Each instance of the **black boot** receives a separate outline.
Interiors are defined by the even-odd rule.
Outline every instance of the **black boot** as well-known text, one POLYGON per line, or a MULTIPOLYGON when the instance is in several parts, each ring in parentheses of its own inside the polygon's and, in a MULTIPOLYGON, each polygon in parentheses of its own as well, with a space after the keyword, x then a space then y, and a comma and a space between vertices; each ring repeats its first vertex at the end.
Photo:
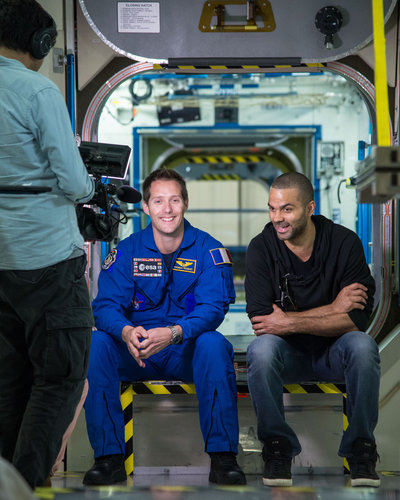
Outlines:
POLYGON ((83 484, 88 485, 109 485, 120 482, 126 481, 127 478, 125 468, 124 457, 121 453, 117 455, 109 455, 96 458, 94 464, 91 469, 86 472, 83 480, 83 484))
POLYGON ((262 454, 265 465, 263 479, 263 484, 267 486, 292 486, 291 466, 292 458, 291 454, 292 450, 289 442, 286 438, 276 437, 267 440, 264 445, 262 454))
POLYGON ((347 458, 350 467, 351 477, 351 486, 365 486, 380 487, 380 479, 375 470, 376 462, 379 457, 376 450, 376 445, 373 441, 361 438, 357 438, 353 445, 352 452, 352 456, 347 458))
POLYGON ((209 477, 209 481, 216 484, 225 485, 246 485, 246 480, 245 475, 237 463, 235 454, 230 452, 224 452, 218 453, 214 452, 209 454, 211 458, 211 464, 209 477))

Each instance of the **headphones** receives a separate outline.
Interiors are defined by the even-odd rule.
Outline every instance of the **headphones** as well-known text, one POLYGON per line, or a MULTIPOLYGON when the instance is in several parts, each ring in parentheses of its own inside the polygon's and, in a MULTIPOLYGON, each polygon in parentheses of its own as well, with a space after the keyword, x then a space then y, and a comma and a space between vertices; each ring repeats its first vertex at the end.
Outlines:
POLYGON ((57 28, 55 23, 52 18, 50 26, 40 29, 34 32, 30 41, 30 46, 29 51, 32 56, 36 59, 42 59, 46 57, 52 48, 55 44, 57 35, 57 28))

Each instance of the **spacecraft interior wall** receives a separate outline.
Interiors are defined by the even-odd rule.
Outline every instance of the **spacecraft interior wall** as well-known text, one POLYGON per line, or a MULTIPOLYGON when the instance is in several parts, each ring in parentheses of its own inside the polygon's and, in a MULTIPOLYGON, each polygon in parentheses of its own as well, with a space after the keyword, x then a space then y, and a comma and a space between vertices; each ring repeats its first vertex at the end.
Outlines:
MULTIPOLYGON (((308 63, 333 61, 355 53, 371 41, 373 36, 372 3, 364 0, 354 0, 350 2, 339 0, 334 7, 326 7, 326 3, 319 0, 308 0, 304 2, 282 0, 278 2, 256 1, 254 5, 269 7, 269 16, 255 15, 249 19, 245 0, 209 2, 180 0, 140 1, 123 2, 116 0, 101 2, 97 0, 78 0, 89 25, 106 44, 118 53, 138 61, 144 60, 161 63, 175 59, 182 60, 215 59, 241 59, 271 61, 277 64, 288 63, 308 63), (219 20, 215 12, 207 18, 204 13, 207 4, 211 9, 222 5, 224 11, 219 20), (321 17, 320 10, 337 9, 321 17), (325 33, 334 32, 328 44, 325 33)), ((388 19, 396 4, 396 0, 383 0, 384 18, 388 19)))

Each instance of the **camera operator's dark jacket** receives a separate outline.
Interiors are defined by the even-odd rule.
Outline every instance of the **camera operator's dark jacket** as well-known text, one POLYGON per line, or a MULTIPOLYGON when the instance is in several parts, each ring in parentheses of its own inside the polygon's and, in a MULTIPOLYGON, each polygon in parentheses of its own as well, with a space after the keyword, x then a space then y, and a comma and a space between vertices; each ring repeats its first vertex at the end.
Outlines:
POLYGON ((354 232, 329 220, 323 216, 311 216, 316 228, 316 238, 312 255, 305 268, 307 272, 302 275, 296 273, 295 268, 297 258, 277 236, 272 223, 268 223, 262 232, 250 242, 246 257, 246 274, 245 285, 248 317, 273 313, 272 303, 279 304, 283 277, 287 275, 287 290, 298 311, 306 310, 332 303, 342 288, 356 282, 363 284, 368 288, 368 300, 364 310, 355 309, 349 312, 349 316, 360 331, 365 331, 373 308, 375 283, 365 259, 361 241, 354 232))

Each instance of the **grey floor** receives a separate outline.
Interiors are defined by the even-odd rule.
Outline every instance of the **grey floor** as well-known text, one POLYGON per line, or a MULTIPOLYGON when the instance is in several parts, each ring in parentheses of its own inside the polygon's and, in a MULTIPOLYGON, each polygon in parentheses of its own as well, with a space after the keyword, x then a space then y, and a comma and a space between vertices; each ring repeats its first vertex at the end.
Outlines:
POLYGON ((293 475, 294 486, 289 488, 271 488, 263 486, 259 475, 247 475, 248 486, 232 487, 220 487, 209 484, 207 473, 195 474, 139 474, 128 478, 127 482, 110 487, 84 487, 82 483, 83 473, 63 472, 58 474, 52 479, 52 488, 40 488, 35 490, 36 496, 41 499, 51 499, 60 500, 99 499, 110 498, 120 500, 128 499, 181 500, 215 500, 219 499, 280 500, 369 500, 382 499, 389 500, 400 499, 400 472, 387 472, 381 473, 381 488, 353 488, 348 484, 349 476, 345 475, 293 475))

